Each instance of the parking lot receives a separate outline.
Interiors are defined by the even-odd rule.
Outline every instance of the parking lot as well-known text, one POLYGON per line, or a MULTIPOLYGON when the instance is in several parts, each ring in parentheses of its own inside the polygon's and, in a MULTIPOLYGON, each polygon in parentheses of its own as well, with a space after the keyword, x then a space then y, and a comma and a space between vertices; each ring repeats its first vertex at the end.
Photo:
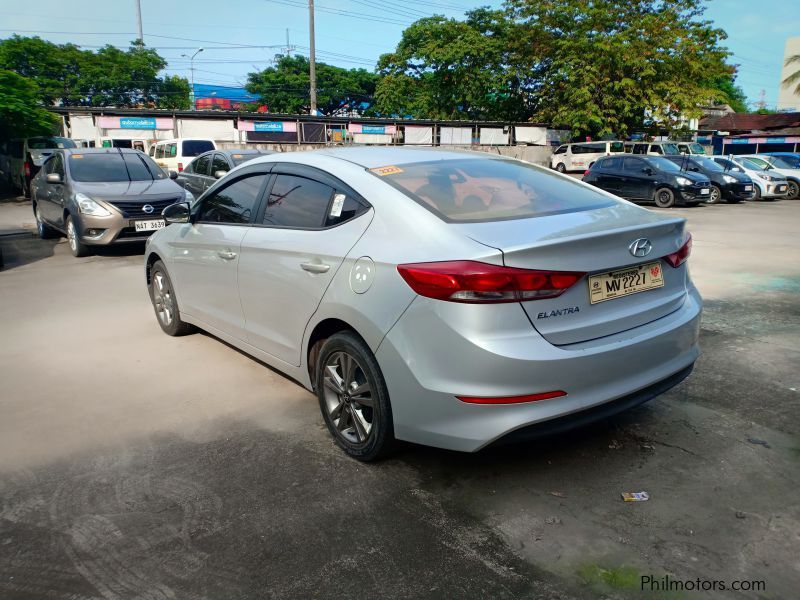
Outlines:
POLYGON ((703 597, 792 598, 800 580, 800 417, 797 408, 800 397, 800 201, 756 202, 670 210, 687 218, 695 241, 690 270, 705 300, 700 358, 692 377, 663 396, 607 422, 539 442, 494 449, 470 455, 408 445, 393 459, 367 466, 345 457, 325 429, 315 397, 273 370, 206 334, 171 339, 158 328, 145 287, 140 246, 107 250, 89 258, 73 259, 64 240, 35 239, 29 202, 8 197, 0 202, 0 238, 6 267, 0 274, 0 597, 159 598, 417 597, 504 598, 641 597, 640 578, 716 581, 764 581, 761 592, 713 592, 703 597), (648 502, 623 503, 620 493, 648 491, 648 502))

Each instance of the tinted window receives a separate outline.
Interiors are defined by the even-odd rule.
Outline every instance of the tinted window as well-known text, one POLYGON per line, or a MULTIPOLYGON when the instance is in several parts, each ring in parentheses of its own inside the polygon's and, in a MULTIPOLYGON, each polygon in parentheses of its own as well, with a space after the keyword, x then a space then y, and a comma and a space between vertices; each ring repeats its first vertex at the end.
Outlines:
POLYGON ((36 138, 32 138, 28 139, 28 149, 34 149, 66 148, 75 148, 76 144, 71 139, 59 137, 40 137, 36 138))
MULTIPOLYGON (((182 142, 182 156, 197 156, 203 153, 214 149, 214 146, 212 142, 208 140, 186 140, 182 142)), ((170 155, 175 157, 175 152, 170 155)))
POLYGON ((157 158, 164 158, 165 154, 165 145, 160 145, 156 147, 155 156, 157 158))
POLYGON ((63 159, 61 154, 56 154, 48 160, 45 166, 45 173, 48 174, 55 173, 60 175, 64 178, 64 168, 63 159))
POLYGON ((666 172, 676 172, 681 171, 681 167, 676 164, 670 160, 665 158, 659 157, 651 157, 648 164, 659 169, 666 172))
POLYGON ((623 163, 623 170, 631 172, 637 172, 641 173, 643 169, 647 166, 644 161, 638 159, 630 158, 624 158, 623 163))
POLYGON ((236 166, 260 156, 260 153, 237 153, 229 155, 231 158, 235 166, 236 166))
POLYGON ((207 175, 209 171, 208 170, 211 157, 212 156, 208 155, 199 158, 192 163, 195 173, 202 175, 207 175))
POLYGON ((625 151, 625 147, 623 142, 612 142, 609 144, 609 148, 610 152, 615 153, 621 153, 625 151))
MULTIPOLYGON (((658 145, 654 144, 650 146, 650 153, 659 154, 659 155, 664 153, 663 149, 658 145)), ((677 152, 674 153, 677 154, 677 152)))
POLYGON ((110 152, 105 153, 89 153, 83 154, 77 153, 69 155, 69 167, 72 178, 77 181, 92 182, 108 182, 162 179, 167 176, 151 159, 142 154, 110 152))
POLYGON ((346 221, 366 211, 367 207, 360 202, 349 195, 341 192, 336 192, 330 205, 326 219, 325 226, 332 226, 346 221))
POLYGON ((562 154, 566 152, 567 148, 566 146, 560 146, 559 149, 558 147, 554 153, 555 154, 562 154))
POLYGON ((255 174, 237 180, 204 199, 199 208, 197 220, 202 222, 236 224, 246 224, 250 222, 258 201, 262 187, 267 177, 267 174, 255 174))
POLYGON ((173 143, 171 144, 166 145, 165 153, 166 157, 176 157, 177 155, 177 144, 173 143))
POLYGON ((572 212, 612 205, 613 201, 576 181, 567 180, 551 172, 520 161, 486 158, 444 160, 406 164, 386 175, 380 176, 380 169, 375 169, 376 176, 397 188, 412 199, 446 221, 473 222, 528 218, 560 212, 572 212))
POLYGON ((648 144, 635 144, 633 147, 633 154, 647 154, 648 146, 648 144))
POLYGON ((698 165, 705 170, 718 172, 724 170, 721 166, 714 161, 708 158, 702 157, 697 157, 692 160, 698 165))
POLYGON ((605 158, 600 163, 601 168, 606 169, 614 170, 618 170, 622 168, 622 158, 605 158))
POLYGON ((672 143, 664 143, 660 145, 661 152, 659 153, 666 154, 678 154, 680 153, 676 144, 672 143))
POLYGON ((773 157, 770 161, 776 168, 783 169, 796 169, 800 168, 800 160, 796 159, 792 159, 789 157, 773 157))
POLYGON ((270 192, 262 223, 273 226, 312 228, 323 226, 333 191, 332 187, 306 178, 289 175, 278 175, 270 192))
POLYGON ((210 172, 212 175, 219 171, 229 171, 230 167, 224 155, 217 153, 213 154, 213 159, 210 172))

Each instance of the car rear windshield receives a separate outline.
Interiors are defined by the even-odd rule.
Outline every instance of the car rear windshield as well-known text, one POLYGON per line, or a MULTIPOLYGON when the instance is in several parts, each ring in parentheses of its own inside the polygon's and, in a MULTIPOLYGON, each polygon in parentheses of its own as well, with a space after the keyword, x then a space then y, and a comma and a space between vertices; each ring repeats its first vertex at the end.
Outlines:
POLYGON ((66 148, 75 148, 77 147, 73 140, 67 138, 57 137, 41 137, 37 138, 28 138, 28 149, 43 149, 66 148))
POLYGON ((76 181, 87 182, 107 182, 136 181, 162 179, 166 178, 166 173, 160 168, 146 155, 139 153, 129 153, 109 152, 101 153, 70 154, 69 159, 69 168, 71 177, 76 181))
POLYGON ((208 140, 184 140, 182 143, 182 155, 185 157, 191 157, 198 156, 203 153, 214 149, 214 144, 208 140))
POLYGON ((597 191, 571 179, 567 179, 548 170, 519 161, 503 159, 476 158, 433 161, 382 167, 371 169, 374 174, 447 222, 482 222, 536 217, 551 214, 589 210, 613 205, 614 201, 597 191))
POLYGON ((235 153, 230 155, 235 167, 243 163, 253 159, 259 156, 259 153, 251 152, 253 153, 235 153))

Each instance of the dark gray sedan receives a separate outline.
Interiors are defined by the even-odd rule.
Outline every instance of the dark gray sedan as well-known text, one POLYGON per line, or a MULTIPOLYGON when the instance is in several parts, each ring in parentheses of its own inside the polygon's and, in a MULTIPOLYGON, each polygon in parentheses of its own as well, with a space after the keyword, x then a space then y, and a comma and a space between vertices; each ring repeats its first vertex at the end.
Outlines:
POLYGON ((98 148, 94 149, 63 149, 54 151, 31 183, 31 200, 39 234, 43 239, 66 233, 73 256, 84 256, 90 253, 92 246, 124 242, 140 241, 166 225, 161 213, 166 206, 177 202, 191 200, 190 195, 173 181, 154 161, 140 151, 120 148, 98 148))
POLYGON ((183 171, 179 173, 176 181, 196 198, 201 195, 219 179, 235 167, 261 155, 271 154, 274 152, 252 149, 236 149, 232 150, 219 150, 209 151, 200 155, 191 162, 183 171))

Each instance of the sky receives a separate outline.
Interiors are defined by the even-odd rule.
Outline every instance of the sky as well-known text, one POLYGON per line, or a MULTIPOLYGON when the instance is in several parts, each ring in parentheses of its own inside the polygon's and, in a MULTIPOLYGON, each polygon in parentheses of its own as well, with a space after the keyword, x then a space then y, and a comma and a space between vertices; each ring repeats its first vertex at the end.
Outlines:
MULTIPOLYGON (((205 48, 194 60, 194 82, 243 87, 248 73, 269 66, 275 54, 286 52, 287 34, 292 51, 307 55, 309 43, 307 0, 170 0, 141 0, 144 40, 168 61, 167 73, 191 76, 189 56, 201 47, 205 48)), ((379 56, 394 49, 405 27, 417 19, 434 13, 457 18, 467 10, 483 5, 500 6, 501 0, 316 0, 316 60, 343 67, 373 69, 379 56)), ((785 40, 800 33, 800 0, 707 0, 706 17, 728 33, 726 45, 732 53, 729 62, 740 66, 737 82, 745 91, 752 108, 763 98, 768 107, 776 108, 785 40)), ((137 35, 135 0, 38 0, 29 4, 14 0, 0 0, 0 39, 14 34, 39 36, 57 43, 71 42, 88 49, 110 44, 126 47, 137 35)))

